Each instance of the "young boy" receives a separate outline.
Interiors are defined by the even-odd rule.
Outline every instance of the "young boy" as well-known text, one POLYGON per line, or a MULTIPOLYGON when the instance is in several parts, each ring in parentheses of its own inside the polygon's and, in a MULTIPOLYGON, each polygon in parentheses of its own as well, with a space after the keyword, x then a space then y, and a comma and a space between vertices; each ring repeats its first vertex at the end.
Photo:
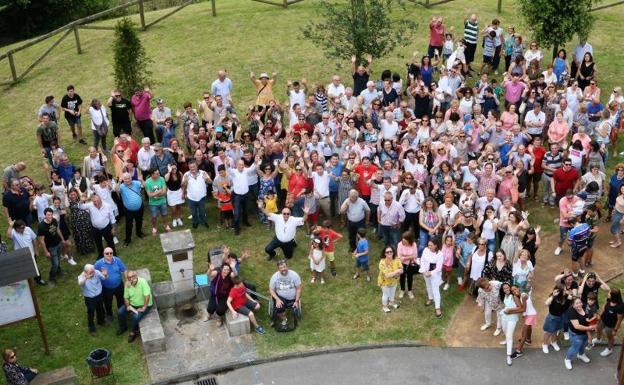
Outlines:
POLYGON ((223 186, 223 188, 215 194, 219 203, 219 208, 220 212, 221 220, 224 224, 226 228, 232 228, 233 210, 233 206, 229 186, 223 186))
POLYGON ((457 251, 458 262, 459 261, 457 274, 458 288, 459 292, 464 290, 464 282, 468 274, 466 267, 468 260, 469 256, 475 251, 477 247, 476 243, 477 237, 474 232, 470 232, 467 236, 465 242, 458 246, 457 251))
POLYGON ((487 30, 489 31, 484 32, 483 60, 479 73, 483 73, 484 69, 488 74, 492 67, 495 54, 496 47, 495 40, 496 36, 496 32, 492 30, 487 30))
POLYGON ((44 217, 44 210, 50 206, 50 200, 54 197, 50 194, 44 193, 44 186, 38 183, 35 187, 35 193, 36 195, 32 202, 32 209, 37 211, 38 222, 42 221, 44 217))
POLYGON ((265 334, 264 328, 259 325, 252 310, 256 310, 260 309, 260 304, 252 299, 246 291, 246 288, 239 276, 235 276, 232 280, 234 285, 230 291, 227 301, 227 305, 232 314, 233 318, 237 318, 239 313, 240 314, 246 315, 254 326, 257 333, 261 334, 265 334))
POLYGON ((590 204, 586 209, 584 217, 584 222, 588 224, 591 228, 587 247, 588 246, 587 250, 585 254, 585 267, 589 267, 592 266, 593 250, 593 245, 597 236, 599 230, 600 214, 599 210, 595 204, 590 204))
POLYGON ((334 250, 334 242, 339 240, 343 237, 340 233, 333 231, 331 220, 324 220, 321 227, 317 227, 315 232, 324 244, 324 249, 325 255, 330 264, 330 271, 332 276, 336 277, 337 272, 336 271, 335 259, 334 250))
POLYGON ((369 282, 371 281, 369 270, 369 261, 368 256, 369 246, 368 241, 366 238, 366 228, 361 228, 357 230, 357 242, 356 249, 353 253, 353 256, 356 260, 355 265, 356 271, 352 279, 356 279, 362 274, 366 273, 366 281, 369 282))
MULTIPOLYGON (((584 308, 585 312, 587 315, 588 322, 590 326, 597 324, 600 318, 598 312, 597 300, 597 296, 595 292, 589 292, 587 296, 587 303, 584 308)), ((590 342, 588 345, 588 349, 594 346, 591 342, 593 338, 592 331, 588 329, 587 333, 587 337, 590 342)))

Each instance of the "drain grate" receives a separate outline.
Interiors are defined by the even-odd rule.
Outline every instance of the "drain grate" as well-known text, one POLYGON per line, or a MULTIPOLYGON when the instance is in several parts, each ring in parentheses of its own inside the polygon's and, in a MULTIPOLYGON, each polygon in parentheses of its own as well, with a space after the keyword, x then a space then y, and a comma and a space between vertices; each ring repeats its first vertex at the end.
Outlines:
POLYGON ((205 378, 200 380, 197 380, 196 385, 218 385, 218 383, 216 377, 212 376, 214 377, 205 378))

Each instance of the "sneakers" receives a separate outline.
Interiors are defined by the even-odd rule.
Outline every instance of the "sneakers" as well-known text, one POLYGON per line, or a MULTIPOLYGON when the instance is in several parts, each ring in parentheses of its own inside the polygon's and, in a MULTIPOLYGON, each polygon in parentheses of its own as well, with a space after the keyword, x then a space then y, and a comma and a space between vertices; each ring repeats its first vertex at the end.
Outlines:
POLYGON ((324 278, 321 278, 320 281, 321 284, 325 284, 325 282, 324 278))
POLYGON ((407 293, 409 298, 413 300, 415 297, 412 291, 408 291, 407 293))
POLYGON ((352 278, 354 280, 358 278, 359 276, 359 274, 357 273, 355 273, 352 278))
POLYGON ((368 276, 367 275, 366 280, 369 284, 371 282, 371 278, 372 277, 368 276))
POLYGON ((331 273, 332 277, 336 277, 337 273, 338 272, 334 269, 331 269, 331 273))
POLYGON ((523 352, 521 351, 516 350, 512 353, 511 358, 513 359, 518 358, 523 356, 523 352))
POLYGON ((390 313, 391 311, 389 307, 385 306, 383 306, 382 309, 384 313, 390 313))
POLYGON ((401 290, 400 292, 399 290, 398 298, 401 299, 404 297, 405 292, 401 290))
POLYGON ((612 354, 612 350, 608 348, 605 348, 600 354, 600 356, 605 357, 606 357, 612 354))
POLYGON ((561 254, 562 249, 561 247, 557 247, 554 252, 555 255, 558 256, 561 254))
POLYGON ((443 287, 443 291, 447 291, 448 290, 450 286, 449 283, 445 283, 443 287))
POLYGON ((315 283, 316 279, 315 277, 312 277, 310 282, 313 283, 315 283))
POLYGON ((585 354, 577 354, 577 358, 584 362, 585 363, 590 363, 591 361, 589 357, 585 354))
POLYGON ((597 338, 593 338, 591 342, 594 345, 600 344, 604 344, 605 342, 604 340, 597 338))
POLYGON ((503 340, 499 342, 499 345, 506 345, 507 343, 507 341, 505 340, 503 340))
POLYGON ((264 328, 260 326, 259 326, 255 328, 255 331, 259 334, 265 334, 265 332, 266 332, 264 328))
POLYGON ((399 308, 400 305, 398 303, 394 303, 390 305, 391 307, 395 309, 395 310, 399 308))
POLYGON ((181 218, 179 218, 175 221, 177 221, 177 225, 179 226, 183 226, 183 222, 182 222, 181 218))
POLYGON ((481 325, 480 329, 481 331, 485 331, 487 329, 492 325, 489 324, 485 324, 481 325))
POLYGON ((549 344, 553 347, 553 349, 556 351, 560 351, 560 347, 558 346, 557 342, 553 342, 549 344))
POLYGON ((113 241, 115 245, 118 244, 119 244, 119 239, 115 236, 113 236, 113 241))
POLYGON ((548 354, 549 354, 549 350, 548 345, 544 344, 542 344, 542 349, 543 353, 548 354))
POLYGON ((68 257, 67 255, 63 257, 65 258, 63 259, 66 259, 68 264, 72 265, 73 266, 77 265, 77 262, 72 258, 74 257, 68 257))
POLYGON ((172 222, 172 226, 173 228, 177 227, 177 221, 175 218, 172 222))
POLYGON ((512 358, 509 354, 506 358, 506 362, 508 366, 512 366, 512 358))
POLYGON ((569 332, 565 332, 563 333, 564 337, 564 340, 568 341, 570 339, 569 332))
POLYGON ((493 335, 496 336, 500 335, 502 330, 499 328, 498 328, 494 331, 493 335))
POLYGON ((571 370, 572 370, 572 365, 571 360, 565 359, 564 360, 564 364, 566 368, 566 369, 571 370))

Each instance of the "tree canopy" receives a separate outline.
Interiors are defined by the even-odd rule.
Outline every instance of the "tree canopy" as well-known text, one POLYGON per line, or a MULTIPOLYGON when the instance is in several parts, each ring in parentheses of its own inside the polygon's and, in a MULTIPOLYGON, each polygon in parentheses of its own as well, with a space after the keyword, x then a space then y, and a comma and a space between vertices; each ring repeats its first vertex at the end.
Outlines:
POLYGON ((114 76, 116 87, 126 95, 131 95, 137 87, 141 89, 150 82, 151 73, 147 67, 152 61, 147 55, 138 35, 135 25, 129 18, 122 18, 117 23, 115 29, 115 37, 113 45, 114 57, 114 76))

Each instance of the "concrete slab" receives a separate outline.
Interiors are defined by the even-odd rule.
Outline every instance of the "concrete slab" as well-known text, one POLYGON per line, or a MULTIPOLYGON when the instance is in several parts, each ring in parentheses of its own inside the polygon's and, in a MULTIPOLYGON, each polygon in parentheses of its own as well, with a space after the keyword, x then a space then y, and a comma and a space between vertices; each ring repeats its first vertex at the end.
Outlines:
POLYGON ((34 385, 72 385, 76 383, 77 377, 76 373, 72 367, 65 367, 38 374, 29 384, 34 385))

